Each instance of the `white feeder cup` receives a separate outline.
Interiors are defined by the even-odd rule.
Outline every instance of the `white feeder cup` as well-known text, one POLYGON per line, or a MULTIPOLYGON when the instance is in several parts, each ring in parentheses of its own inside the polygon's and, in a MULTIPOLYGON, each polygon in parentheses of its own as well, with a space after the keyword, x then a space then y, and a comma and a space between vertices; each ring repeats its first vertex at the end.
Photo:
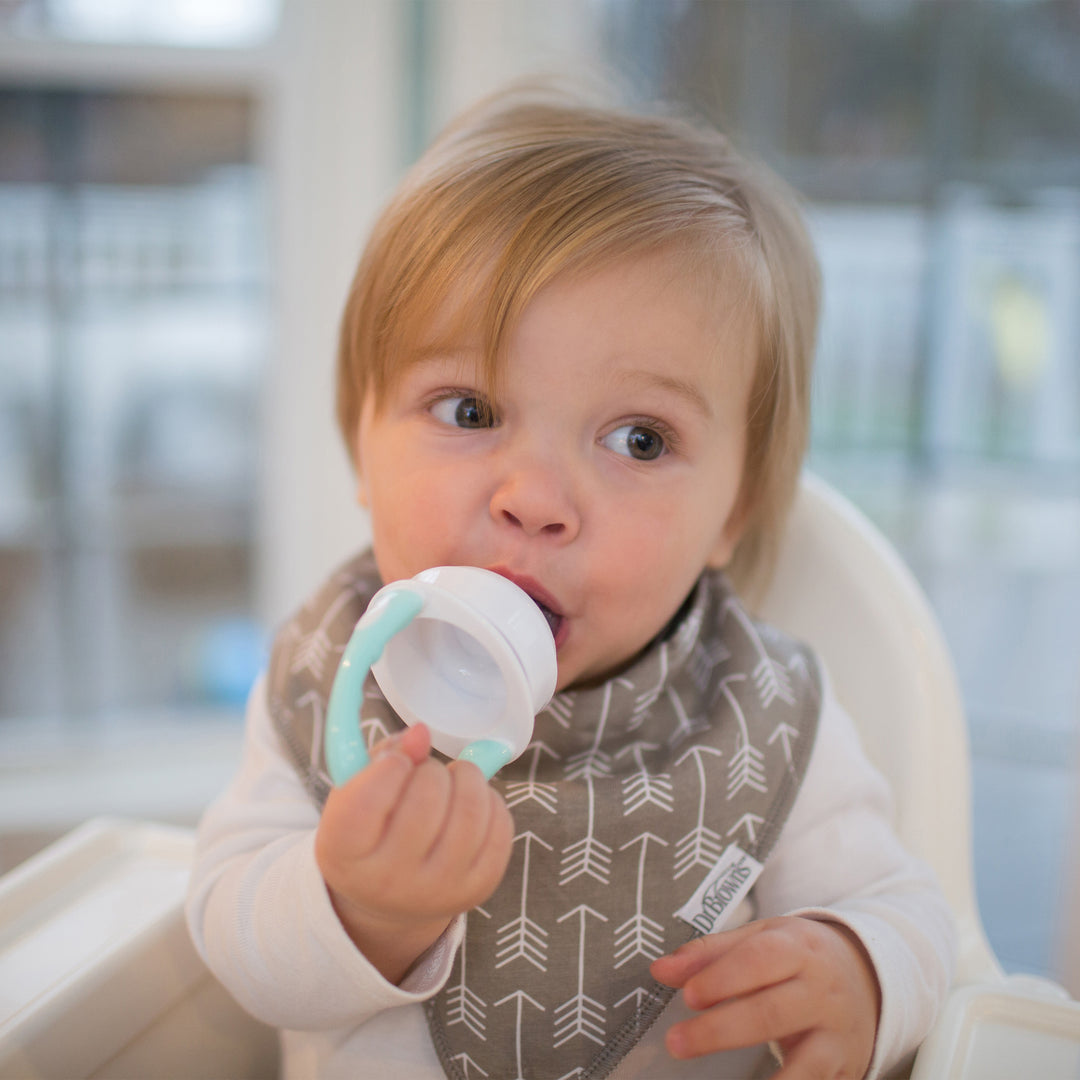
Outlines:
POLYGON ((328 708, 325 742, 327 764, 333 782, 339 786, 367 764, 368 754, 358 725, 363 684, 369 668, 388 702, 408 725, 422 720, 430 729, 432 745, 443 754, 474 761, 488 777, 524 752, 531 740, 534 718, 554 694, 557 675, 556 654, 551 629, 537 604, 513 582, 490 571, 465 565, 430 568, 410 579, 391 583, 376 592, 352 634, 335 677, 328 708))

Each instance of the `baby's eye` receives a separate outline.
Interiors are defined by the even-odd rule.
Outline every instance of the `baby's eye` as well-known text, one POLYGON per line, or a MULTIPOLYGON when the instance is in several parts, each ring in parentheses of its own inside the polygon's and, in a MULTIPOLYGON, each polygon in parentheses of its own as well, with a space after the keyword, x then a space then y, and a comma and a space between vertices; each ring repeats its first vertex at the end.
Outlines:
POLYGON ((619 454, 643 461, 655 460, 666 451, 665 441, 659 433, 647 427, 636 425, 623 425, 610 432, 602 441, 605 446, 619 454))
POLYGON ((494 416, 490 407, 481 397, 463 394, 444 397, 435 402, 430 408, 432 415, 442 423, 466 429, 481 429, 495 426, 494 416))

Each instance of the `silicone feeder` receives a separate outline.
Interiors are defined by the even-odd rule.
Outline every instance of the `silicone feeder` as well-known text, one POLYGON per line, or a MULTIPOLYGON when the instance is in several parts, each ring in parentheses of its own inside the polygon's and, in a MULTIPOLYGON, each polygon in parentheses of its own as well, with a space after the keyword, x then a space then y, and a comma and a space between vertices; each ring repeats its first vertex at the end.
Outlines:
POLYGON ((549 700, 556 686, 556 655, 551 631, 540 609, 523 590, 498 574, 475 567, 450 566, 427 569, 411 579, 392 583, 375 594, 347 644, 331 690, 324 743, 328 768, 335 786, 345 782, 368 763, 368 753, 358 724, 364 681, 370 669, 390 705, 408 725, 422 720, 430 729, 433 748, 449 756, 474 761, 489 779, 504 765, 522 754, 531 740, 534 716, 549 700))

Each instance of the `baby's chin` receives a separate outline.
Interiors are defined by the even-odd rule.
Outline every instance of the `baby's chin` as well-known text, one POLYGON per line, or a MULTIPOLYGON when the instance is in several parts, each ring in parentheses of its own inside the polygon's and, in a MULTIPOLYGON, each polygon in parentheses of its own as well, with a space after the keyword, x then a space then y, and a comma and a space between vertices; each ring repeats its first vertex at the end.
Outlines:
POLYGON ((606 664, 600 661, 583 669, 559 658, 556 688, 556 693, 567 691, 592 689, 601 686, 610 679, 617 676, 634 664, 650 642, 646 642, 643 646, 623 659, 617 660, 606 664))

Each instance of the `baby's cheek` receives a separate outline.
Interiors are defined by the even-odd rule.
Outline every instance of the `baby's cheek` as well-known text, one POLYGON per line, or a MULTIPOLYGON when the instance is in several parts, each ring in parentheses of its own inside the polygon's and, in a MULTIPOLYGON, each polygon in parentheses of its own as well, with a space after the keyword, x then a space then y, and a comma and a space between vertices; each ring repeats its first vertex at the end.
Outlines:
POLYGON ((382 513, 372 513, 373 538, 380 574, 384 581, 408 578, 426 568, 455 561, 446 545, 449 538, 457 532, 448 516, 450 507, 444 507, 440 499, 427 498, 421 493, 401 492, 393 507, 384 507, 382 513))
POLYGON ((662 570, 650 569, 638 562, 625 565, 618 587, 612 587, 604 604, 606 635, 612 649, 620 654, 617 658, 620 662, 633 656, 661 631, 678 608, 681 598, 675 599, 669 581, 666 588, 660 577, 662 570))
POLYGON ((658 516, 646 522, 637 522, 627 526, 625 535, 617 546, 613 545, 603 563, 603 571, 608 589, 614 594, 622 594, 622 602, 638 617, 646 617, 671 604, 675 593, 680 594, 676 607, 701 568, 689 567, 692 557, 680 541, 680 526, 677 519, 658 516), (682 582, 688 582, 684 590, 682 582))

